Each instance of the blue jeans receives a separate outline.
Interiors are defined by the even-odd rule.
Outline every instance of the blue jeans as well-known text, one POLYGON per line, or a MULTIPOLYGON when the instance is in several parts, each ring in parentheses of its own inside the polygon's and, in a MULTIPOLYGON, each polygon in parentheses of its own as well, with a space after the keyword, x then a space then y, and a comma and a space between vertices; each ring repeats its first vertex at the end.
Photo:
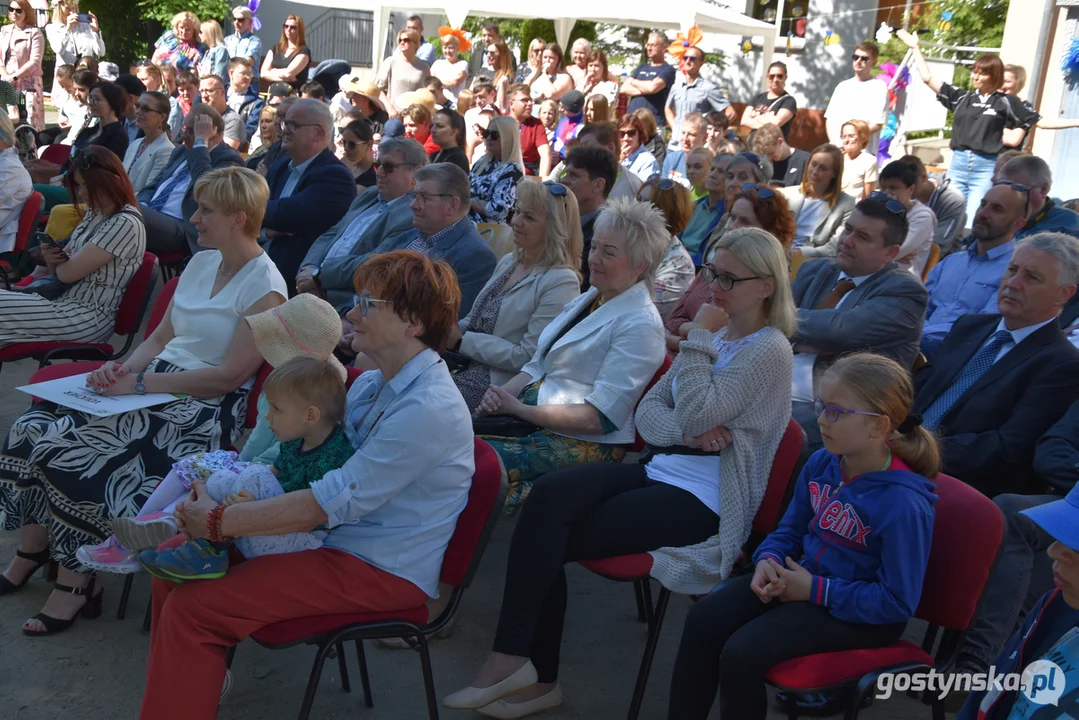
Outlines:
POLYGON ((1058 500, 1060 496, 1002 494, 993 499, 1005 518, 1005 532, 999 552, 983 590, 976 613, 958 651, 962 661, 985 668, 991 665, 1031 608, 1042 595, 1052 589, 1052 561, 1045 552, 1054 539, 1020 511, 1058 500))
POLYGON ((982 199, 992 185, 992 178, 997 156, 968 150, 956 150, 953 154, 948 173, 952 187, 962 193, 966 200, 967 226, 971 226, 982 199))

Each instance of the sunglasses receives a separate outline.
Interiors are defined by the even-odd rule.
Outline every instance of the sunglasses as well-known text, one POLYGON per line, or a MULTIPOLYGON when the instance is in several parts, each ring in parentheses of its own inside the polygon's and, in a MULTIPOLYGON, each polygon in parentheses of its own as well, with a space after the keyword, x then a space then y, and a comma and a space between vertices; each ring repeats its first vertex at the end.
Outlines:
POLYGON ((637 135, 637 129, 632 129, 620 130, 618 134, 622 137, 629 137, 637 135))
POLYGON ((785 75, 781 74, 771 74, 766 77, 770 80, 779 79, 785 79, 786 77, 785 75))
POLYGON ((287 24, 287 23, 283 25, 283 28, 287 30, 292 29, 298 29, 298 25, 292 24, 287 24))
POLYGON ((342 141, 342 146, 347 149, 351 150, 356 148, 367 143, 362 141, 350 140, 342 141))
POLYGON ((818 398, 814 403, 814 409, 817 416, 823 415, 828 422, 833 423, 838 422, 841 416, 845 414, 869 416, 874 417, 881 417, 880 413, 848 409, 831 404, 824 403, 818 398))
POLYGON ((496 130, 483 130, 480 134, 484 140, 498 141, 500 138, 500 133, 496 130))
POLYGON ((98 167, 115 175, 118 175, 113 169, 105 165, 93 154, 85 152, 77 152, 73 160, 74 164, 82 171, 87 171, 94 167, 98 167))
POLYGON ((748 183, 742 186, 743 193, 755 192, 760 199, 769 199, 775 197, 776 193, 771 189, 764 187, 760 187, 753 183, 748 183))
POLYGON ((876 201, 884 204, 887 210, 893 214, 906 216, 906 209, 902 204, 880 191, 874 191, 869 194, 866 199, 876 201))
POLYGON ((549 193, 558 197, 565 197, 569 191, 563 184, 551 181, 544 181, 542 184, 546 187, 549 193))
POLYGON ((9 14, 19 15, 23 14, 22 8, 17 6, 12 6, 8 9, 9 14))
POLYGON ((238 24, 243 23, 246 19, 245 17, 241 16, 239 17, 233 17, 233 21, 238 24))
POLYGON ((362 317, 367 317, 372 304, 392 304, 392 301, 372 298, 365 294, 363 295, 354 295, 352 302, 352 308, 358 308, 362 317))
POLYGON ((710 285, 714 283, 718 284, 721 290, 730 291, 736 283, 763 278, 757 276, 751 276, 740 278, 734 276, 727 273, 717 273, 711 266, 706 264, 701 267, 701 274, 706 284, 710 285))
POLYGON ((394 163, 387 161, 376 160, 373 164, 374 169, 377 171, 381 168, 386 175, 394 173, 399 167, 415 167, 414 165, 405 163, 394 163))
POLYGON ((1019 192, 1024 192, 1029 193, 1030 189, 1029 187, 1013 181, 1003 180, 998 180, 993 182, 993 186, 1004 185, 1012 188, 1019 192))
POLYGON ((165 112, 141 103, 135 105, 136 111, 140 111, 150 113, 165 114, 165 112))
POLYGON ((660 190, 667 191, 673 189, 675 182, 669 178, 664 178, 659 174, 654 174, 645 181, 645 185, 656 185, 660 190))
POLYGON ((746 159, 759 168, 761 165, 761 160, 759 156, 751 152, 741 152, 736 155, 736 157, 741 157, 746 159))
POLYGON ((870 56, 856 54, 852 54, 852 60, 855 62, 865 62, 867 63, 871 61, 870 56))
POLYGON ((689 62, 698 63, 703 61, 703 58, 700 58, 694 55, 694 56, 683 56, 683 62, 689 62))

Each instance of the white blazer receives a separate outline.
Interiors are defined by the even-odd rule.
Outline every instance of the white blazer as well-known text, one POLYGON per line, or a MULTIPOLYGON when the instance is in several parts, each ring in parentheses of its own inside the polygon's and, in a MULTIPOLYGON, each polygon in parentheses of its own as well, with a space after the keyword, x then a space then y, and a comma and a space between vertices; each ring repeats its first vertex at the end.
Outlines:
MULTIPOLYGON (((492 384, 502 385, 519 373, 521 369, 534 355, 541 333, 563 310, 568 302, 580 294, 580 283, 575 269, 534 267, 531 272, 506 293, 503 298, 492 334, 467 332, 472 312, 459 322, 463 333, 459 351, 464 355, 489 366, 492 384)), ((514 252, 501 257, 488 283, 479 294, 484 295, 516 261, 514 252)))
POLYGON ((538 405, 590 403, 620 429, 610 433, 594 435, 568 435, 582 440, 610 444, 627 444, 633 442, 635 435, 633 416, 636 405, 666 354, 663 323, 652 299, 650 288, 643 281, 602 305, 556 340, 565 328, 598 297, 598 290, 593 287, 566 305, 564 311, 550 323, 540 336, 536 355, 522 370, 535 380, 544 379, 539 389, 538 405))
POLYGON ((128 174, 136 193, 140 192, 153 179, 164 169, 174 148, 167 131, 160 135, 139 155, 139 150, 145 142, 145 137, 137 139, 129 145, 123 160, 123 165, 128 174))

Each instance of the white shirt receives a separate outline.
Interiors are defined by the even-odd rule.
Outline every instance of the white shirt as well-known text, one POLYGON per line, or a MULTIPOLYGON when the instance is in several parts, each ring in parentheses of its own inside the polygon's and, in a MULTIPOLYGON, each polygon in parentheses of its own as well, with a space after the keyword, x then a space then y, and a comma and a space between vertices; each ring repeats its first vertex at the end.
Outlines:
MULTIPOLYGON (((813 353, 795 353, 792 374, 792 402, 813 402, 815 398, 813 379, 813 370, 819 355, 813 353)), ((872 274, 858 277, 851 277, 841 271, 835 284, 844 279, 849 279, 854 283, 856 288, 872 276, 872 274)), ((853 288, 839 300, 835 309, 838 310, 850 296, 853 292, 853 288)))
POLYGON ((252 259, 214 296, 210 297, 222 260, 221 252, 209 250, 194 254, 180 277, 173 299, 173 308, 170 318, 176 334, 157 357, 187 371, 221 366, 237 327, 245 312, 268 293, 275 292, 284 300, 288 297, 287 286, 276 266, 265 252, 252 259))
POLYGON ((14 249, 20 216, 25 203, 33 191, 32 181, 28 172, 21 162, 16 149, 12 147, 0 151, 0 188, 4 188, 0 195, 0 252, 8 252, 14 249))
POLYGON ((793 246, 800 247, 806 244, 813 236, 820 221, 820 217, 825 208, 825 201, 821 198, 810 198, 806 197, 796 220, 796 229, 793 246))
POLYGON ((877 183, 879 176, 879 168, 876 156, 864 151, 853 159, 844 155, 844 166, 841 190, 858 200, 862 199, 864 192, 864 186, 868 183, 877 183))
MULTIPOLYGON (((452 63, 443 57, 433 62, 431 69, 431 74, 437 76, 444 74, 450 75, 450 74, 467 70, 468 61, 462 60, 452 63)), ((458 83, 452 86, 444 85, 443 90, 444 94, 450 101, 455 102, 460 92, 466 85, 468 81, 467 71, 465 77, 458 83)))
POLYGON ((897 264, 909 270, 920 279, 929 258, 937 223, 935 214, 925 205, 918 200, 914 200, 911 209, 907 211, 906 216, 908 223, 908 233, 896 259, 897 264))
MULTIPOLYGON (((1012 338, 1012 342, 1006 342, 997 355, 994 360, 994 364, 1007 354, 1012 349, 1036 331, 1046 325, 1058 321, 1057 317, 1054 317, 1049 320, 1012 331, 1008 331, 1006 327, 1004 318, 1002 318, 994 332, 989 336, 1003 330, 1010 333, 1012 338)), ((982 347, 991 342, 988 338, 982 347)))
MULTIPOLYGON (((825 118, 833 124, 840 124, 852 119, 860 119, 871 125, 883 125, 886 119, 888 100, 888 87, 883 81, 875 79, 860 81, 856 78, 849 78, 836 85, 825 113, 825 118)), ((879 132, 872 134, 866 150, 875 158, 879 145, 879 132)))

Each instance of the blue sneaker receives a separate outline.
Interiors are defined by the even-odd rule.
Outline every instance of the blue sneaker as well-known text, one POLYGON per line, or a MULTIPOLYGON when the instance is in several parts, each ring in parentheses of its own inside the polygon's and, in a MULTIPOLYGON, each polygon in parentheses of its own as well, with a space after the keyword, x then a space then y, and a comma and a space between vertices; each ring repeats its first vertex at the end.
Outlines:
POLYGON ((220 578, 227 574, 229 563, 226 546, 217 546, 204 538, 185 542, 174 548, 160 552, 154 551, 145 551, 140 554, 140 560, 149 572, 156 577, 177 582, 220 578), (144 562, 143 557, 151 552, 156 553, 156 557, 147 557, 144 562))
POLYGON ((159 551, 152 549, 147 549, 138 553, 136 557, 142 568, 156 578, 179 584, 183 581, 163 575, 156 567, 155 562, 159 551))

